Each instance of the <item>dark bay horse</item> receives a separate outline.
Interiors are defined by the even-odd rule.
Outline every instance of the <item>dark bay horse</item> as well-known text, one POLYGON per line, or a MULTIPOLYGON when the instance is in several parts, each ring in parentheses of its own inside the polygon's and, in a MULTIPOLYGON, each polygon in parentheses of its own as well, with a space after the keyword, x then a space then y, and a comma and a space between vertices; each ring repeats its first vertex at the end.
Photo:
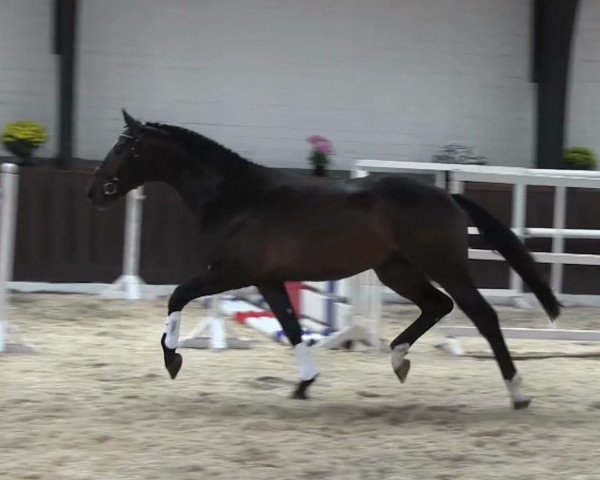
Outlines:
POLYGON ((167 325, 161 340, 165 364, 171 378, 175 378, 182 365, 182 357, 177 351, 182 309, 194 299, 248 286, 256 286, 273 311, 292 345, 300 368, 300 381, 293 394, 294 398, 306 398, 308 388, 318 376, 309 348, 301 341, 301 328, 284 286, 285 281, 321 281, 342 279, 373 268, 381 282, 419 307, 422 314, 390 343, 393 367, 401 382, 405 380, 410 364, 406 356, 411 345, 453 309, 454 302, 466 313, 492 348, 514 408, 525 408, 531 400, 520 392, 521 380, 504 340, 495 311, 476 289, 468 269, 467 215, 471 217, 486 241, 503 256, 531 289, 552 320, 560 314, 560 305, 522 242, 504 225, 481 207, 464 197, 398 175, 340 181, 323 178, 296 176, 252 163, 208 138, 177 126, 140 122, 123 111, 126 127, 95 174, 87 193, 95 207, 104 207, 133 189, 147 182, 165 182, 176 190, 196 216, 201 235, 199 246, 203 259, 197 266, 197 275, 178 286, 169 298, 167 325), (441 286, 447 294, 434 287, 432 281, 441 286))

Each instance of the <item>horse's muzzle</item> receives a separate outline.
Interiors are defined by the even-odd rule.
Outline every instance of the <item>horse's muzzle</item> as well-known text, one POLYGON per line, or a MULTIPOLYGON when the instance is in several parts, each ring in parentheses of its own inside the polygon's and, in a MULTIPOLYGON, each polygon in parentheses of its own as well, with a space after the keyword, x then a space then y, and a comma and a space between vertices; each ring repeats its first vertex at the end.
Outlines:
POLYGON ((104 193, 98 182, 94 181, 87 187, 86 195, 94 207, 95 207, 101 210, 105 208, 110 202, 110 200, 104 193))

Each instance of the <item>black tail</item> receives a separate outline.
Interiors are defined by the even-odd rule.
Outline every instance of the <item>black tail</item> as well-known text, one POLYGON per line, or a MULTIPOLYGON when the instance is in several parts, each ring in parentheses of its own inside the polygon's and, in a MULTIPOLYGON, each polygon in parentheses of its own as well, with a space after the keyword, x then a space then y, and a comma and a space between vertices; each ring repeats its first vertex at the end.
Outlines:
POLYGON ((454 194, 453 198, 471 217, 484 239, 488 243, 505 258, 512 268, 517 272, 539 300, 549 317, 553 320, 559 316, 561 304, 539 272, 535 261, 525 246, 517 236, 499 220, 483 208, 462 195, 454 194))

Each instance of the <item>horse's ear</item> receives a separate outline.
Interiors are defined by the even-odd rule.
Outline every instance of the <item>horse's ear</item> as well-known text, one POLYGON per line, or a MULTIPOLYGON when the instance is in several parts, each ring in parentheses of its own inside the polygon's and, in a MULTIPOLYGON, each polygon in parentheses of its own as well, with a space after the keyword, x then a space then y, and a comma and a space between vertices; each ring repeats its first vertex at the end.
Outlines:
POLYGON ((137 135, 142 126, 141 122, 135 119, 130 115, 128 113, 125 109, 126 108, 122 108, 122 112, 124 119, 126 125, 134 135, 137 135))

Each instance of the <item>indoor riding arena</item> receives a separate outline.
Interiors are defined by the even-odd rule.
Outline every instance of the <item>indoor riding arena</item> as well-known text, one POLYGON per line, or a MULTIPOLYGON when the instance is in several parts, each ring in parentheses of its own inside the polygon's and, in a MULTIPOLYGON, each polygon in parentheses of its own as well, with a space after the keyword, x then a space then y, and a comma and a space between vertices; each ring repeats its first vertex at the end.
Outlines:
POLYGON ((265 480, 596 480, 600 413, 600 200, 599 150, 600 92, 600 3, 596 0, 309 0, 155 1, 151 0, 0 0, 0 349, 0 480, 265 480))
MULTIPOLYGON (((164 321, 164 301, 135 302, 109 301, 87 296, 20 295, 13 298, 14 311, 11 320, 37 348, 35 355, 2 358, 3 386, 0 400, 5 421, 0 452, 2 479, 122 479, 275 478, 342 479, 565 478, 593 479, 595 473, 594 452, 600 408, 599 363, 600 346, 589 342, 509 341, 515 357, 548 354, 550 358, 517 361, 533 400, 528 410, 511 411, 494 363, 491 359, 454 358, 432 346, 439 338, 430 334, 411 350, 412 370, 405 384, 398 382, 390 367, 388 353, 368 353, 358 346, 355 351, 315 350, 315 359, 323 373, 308 402, 288 399, 297 375, 290 350, 250 329, 236 327, 235 332, 252 340, 252 350, 185 350, 183 370, 174 382, 164 370, 157 339, 164 321), (589 358, 568 358, 585 353, 589 358)), ((416 308, 397 306, 385 309, 385 339, 390 339, 416 316, 416 308)), ((503 325, 543 327, 545 321, 540 312, 504 308, 499 309, 503 325)), ((560 326, 598 329, 597 309, 568 308, 560 326)), ((473 338, 461 342, 468 353, 489 353, 484 341, 473 338)), ((201 308, 189 308, 189 323, 202 314, 201 308)))

